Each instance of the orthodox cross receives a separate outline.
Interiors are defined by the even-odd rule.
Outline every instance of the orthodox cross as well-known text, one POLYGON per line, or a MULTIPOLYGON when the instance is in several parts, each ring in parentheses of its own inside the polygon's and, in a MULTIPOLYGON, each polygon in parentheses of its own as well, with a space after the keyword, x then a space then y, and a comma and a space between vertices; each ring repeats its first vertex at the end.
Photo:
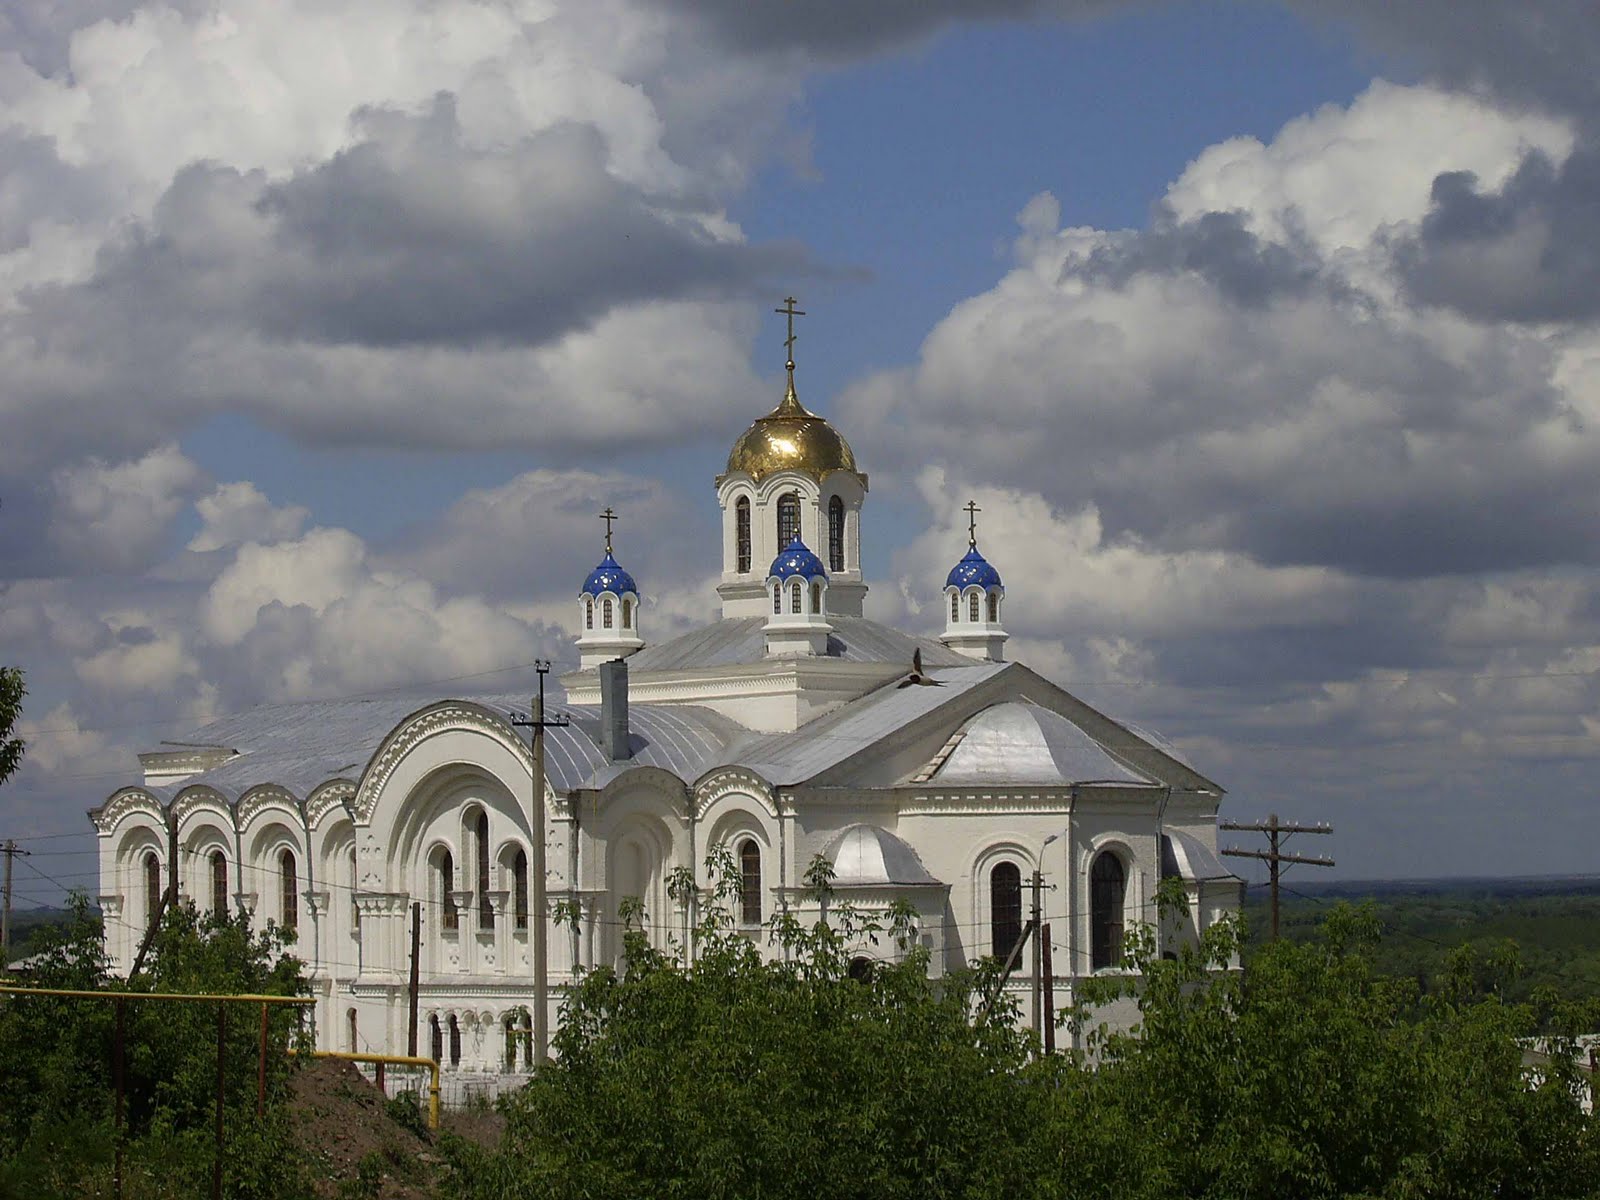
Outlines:
POLYGON ((612 524, 617 518, 613 508, 609 505, 598 517, 606 522, 605 545, 605 550, 608 555, 612 553, 612 524))
POLYGON ((976 548, 975 529, 975 518, 977 513, 982 510, 970 499, 964 510, 968 513, 969 519, 969 544, 972 548, 976 548))
POLYGON ((796 300, 793 296, 785 298, 784 307, 773 311, 787 316, 787 336, 785 342, 788 362, 786 367, 792 372, 794 368, 793 346, 796 340, 793 321, 795 317, 807 315, 804 311, 795 308, 796 300))

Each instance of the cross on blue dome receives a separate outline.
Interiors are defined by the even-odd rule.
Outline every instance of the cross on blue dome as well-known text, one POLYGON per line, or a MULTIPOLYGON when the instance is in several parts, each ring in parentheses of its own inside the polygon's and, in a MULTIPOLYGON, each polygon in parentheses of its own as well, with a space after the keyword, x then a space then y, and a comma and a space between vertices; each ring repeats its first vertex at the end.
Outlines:
POLYGON ((817 578, 827 579, 827 573, 822 562, 796 535, 788 546, 775 558, 769 571, 768 578, 776 577, 781 580, 799 577, 809 580, 817 578))
POLYGON ((971 586, 978 586, 986 589, 1004 587, 999 573, 981 554, 974 544, 962 559, 952 569, 947 577, 946 586, 963 590, 971 586))
POLYGON ((618 596, 628 593, 639 594, 632 576, 618 564, 609 548, 604 558, 589 575, 580 591, 597 597, 606 591, 618 596))

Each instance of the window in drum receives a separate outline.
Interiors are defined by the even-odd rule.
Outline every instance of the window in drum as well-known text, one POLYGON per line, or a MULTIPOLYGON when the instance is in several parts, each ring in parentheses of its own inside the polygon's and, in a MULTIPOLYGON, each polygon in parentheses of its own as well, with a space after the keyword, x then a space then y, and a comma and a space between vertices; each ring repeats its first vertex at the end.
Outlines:
POLYGON ((622 626, 625 630, 631 627, 632 619, 632 599, 624 598, 622 602, 622 626))
POLYGON ((974 623, 979 622, 979 593, 975 590, 969 593, 969 620, 974 623))
POLYGON ((781 614, 782 610, 782 583, 773 585, 773 614, 781 614))
POLYGON ((950 599, 950 608, 951 606, 950 618, 952 622, 959 620, 959 594, 952 591, 950 599))
POLYGON ((593 603, 592 599, 586 599, 584 605, 585 629, 593 629, 593 603))
POLYGON ((602 624, 604 629, 612 629, 614 626, 614 608, 613 601, 609 596, 603 600, 602 609, 602 624))
POLYGON ((741 844, 739 850, 740 878, 740 907, 742 924, 759 925, 761 921, 761 862, 760 847, 753 838, 747 838, 741 844))
POLYGON ((990 906, 992 953, 1003 961, 1009 956, 1022 934, 1022 898, 1020 869, 1016 863, 1002 861, 992 869, 990 879, 990 906))
POLYGON ((792 613, 797 614, 801 612, 802 606, 802 584, 797 580, 792 583, 790 591, 791 595, 790 609, 792 613))
POLYGON ((752 563, 751 514, 750 499, 745 496, 739 496, 735 506, 737 570, 740 574, 750 572, 752 563))
POLYGON ((999 598, 998 593, 991 591, 987 597, 987 618, 990 623, 998 623, 999 619, 999 598))
POLYGON ((842 499, 836 495, 830 498, 828 508, 828 540, 829 570, 836 572, 845 571, 845 514, 842 499))
POLYGON ((791 492, 780 497, 777 506, 777 530, 779 551, 785 548, 800 535, 800 500, 798 494, 791 492))
POLYGON ((822 610, 822 586, 820 581, 813 581, 811 589, 811 607, 813 613, 820 614, 822 610))

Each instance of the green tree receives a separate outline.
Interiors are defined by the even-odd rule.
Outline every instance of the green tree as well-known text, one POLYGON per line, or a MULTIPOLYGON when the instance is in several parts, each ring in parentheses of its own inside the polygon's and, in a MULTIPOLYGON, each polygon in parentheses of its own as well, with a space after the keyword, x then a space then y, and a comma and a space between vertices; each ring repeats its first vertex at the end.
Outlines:
POLYGON ((0 784, 4 783, 19 766, 25 750, 25 743, 23 739, 11 735, 22 711, 22 700, 27 693, 21 668, 5 667, 0 669, 0 784))
MULTIPOLYGON (((769 921, 766 932, 783 954, 769 963, 731 920, 739 874, 729 855, 718 852, 708 861, 713 886, 689 957, 681 946, 653 949, 634 923, 647 915, 629 905, 623 969, 590 971, 567 998, 555 1045, 560 1057, 501 1105, 509 1124, 500 1150, 491 1154, 456 1142, 451 1150, 459 1194, 469 1197, 531 1196, 748 1198, 765 1197, 916 1197, 1026 1193, 1032 1168, 1015 1154, 1026 1133, 1029 1106, 1015 1085, 1026 1051, 1007 1011, 975 1029, 969 1020, 979 976, 967 974, 936 987, 928 980, 926 951, 908 946, 907 912, 874 922, 831 894, 829 864, 815 863, 809 880, 814 895, 828 898, 828 920, 807 925, 784 913, 769 921), (900 939, 909 951, 901 964, 879 965, 864 980, 850 976, 852 948, 872 939, 900 939)), ((685 897, 681 875, 673 891, 685 897)))

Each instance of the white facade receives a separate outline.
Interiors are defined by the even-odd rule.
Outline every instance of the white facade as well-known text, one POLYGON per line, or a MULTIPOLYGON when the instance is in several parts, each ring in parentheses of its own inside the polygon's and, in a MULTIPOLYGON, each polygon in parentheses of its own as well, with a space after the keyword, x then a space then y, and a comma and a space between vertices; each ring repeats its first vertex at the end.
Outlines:
MULTIPOLYGON (((695 903, 667 896, 669 873, 687 867, 703 887, 708 849, 726 844, 749 872, 740 915, 763 946, 759 924, 781 908, 807 909, 801 881, 815 854, 835 861, 839 894, 871 909, 908 899, 937 974, 999 950, 1027 916, 1032 872, 1042 873, 1059 1010, 1085 975, 1105 969, 1119 929, 1154 917, 1154 892, 1164 874, 1183 878, 1195 915, 1183 938, 1238 907, 1240 885, 1215 859, 1215 818, 1222 790, 1150 737, 1105 716, 1021 665, 1000 662, 999 587, 983 591, 978 621, 957 610, 940 640, 910 636, 861 617, 860 514, 867 487, 841 437, 795 403, 768 416, 833 438, 821 458, 801 440, 791 462, 755 458, 745 434, 716 486, 725 521, 721 619, 671 642, 644 648, 633 579, 617 568, 579 595, 580 665, 548 707, 572 720, 547 736, 546 850, 552 1029, 561 988, 578 972, 617 960, 627 899, 642 901, 651 939, 689 944, 695 903), (798 498, 797 534, 827 569, 822 576, 778 572, 781 497, 798 498), (627 656, 625 701, 601 687, 599 662, 627 656), (607 598, 616 605, 613 627, 585 620, 607 598), (801 584, 799 609, 785 612, 790 582, 801 584)), ((532 764, 521 695, 425 699, 384 698, 275 706, 211 724, 143 756, 144 779, 117 790, 95 812, 108 948, 119 970, 128 970, 167 877, 170 844, 176 844, 180 892, 199 904, 243 908, 258 922, 293 923, 315 988, 319 1047, 405 1052, 411 911, 420 914, 419 1049, 458 1071, 502 1071, 532 1003, 530 880, 532 764)), ((929 597, 968 602, 929 580, 929 597)), ((895 953, 883 943, 859 948, 866 958, 895 953)))

